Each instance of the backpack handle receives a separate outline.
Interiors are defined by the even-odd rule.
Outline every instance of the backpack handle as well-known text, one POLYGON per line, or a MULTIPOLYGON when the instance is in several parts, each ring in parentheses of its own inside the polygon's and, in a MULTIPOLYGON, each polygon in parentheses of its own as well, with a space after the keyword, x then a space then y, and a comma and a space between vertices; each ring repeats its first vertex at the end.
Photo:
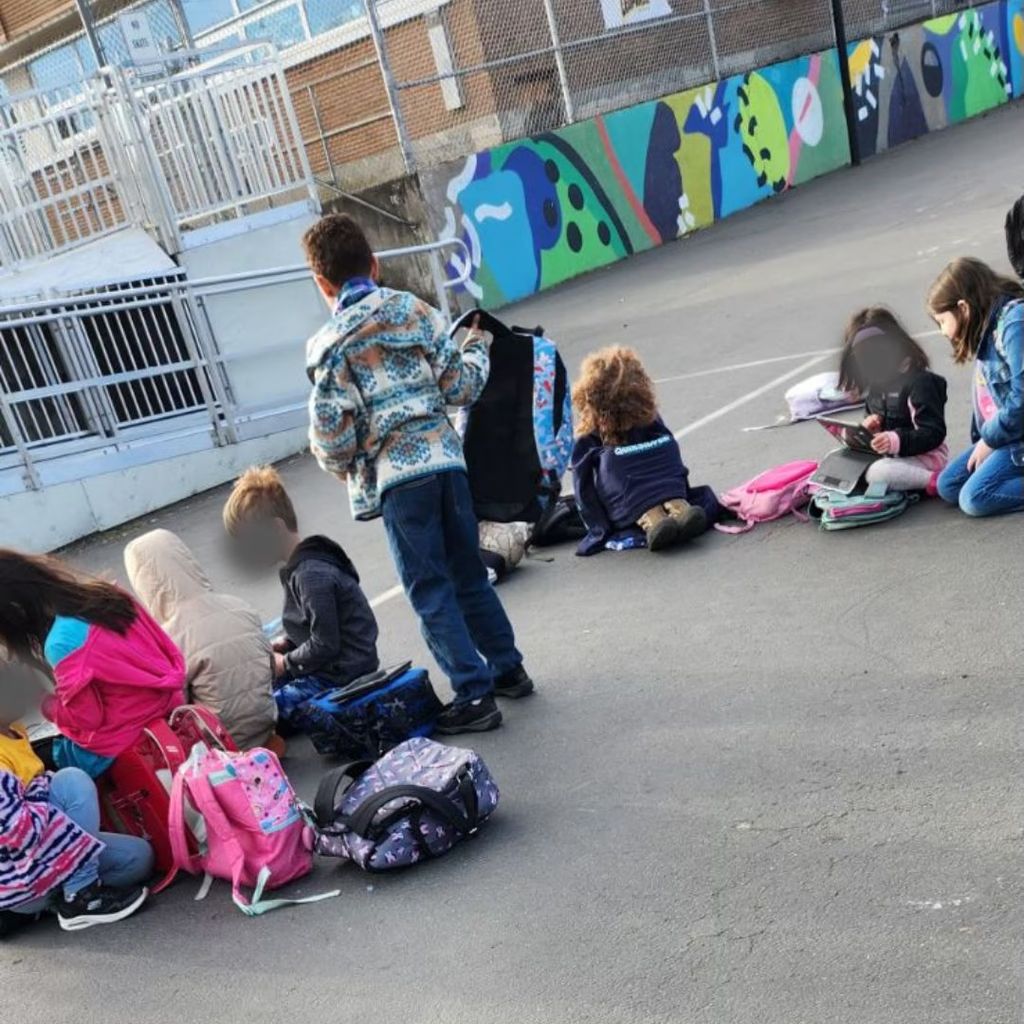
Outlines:
POLYGON ((338 792, 344 779, 348 778, 351 782, 343 788, 346 790, 366 771, 374 764, 373 760, 356 760, 333 769, 324 776, 319 784, 314 802, 314 817, 319 828, 325 828, 334 823, 338 792))
MULTIPOLYGON (((373 828, 374 819, 382 807, 397 799, 408 798, 435 812, 457 831, 467 835, 475 830, 479 823, 478 801, 472 780, 465 771, 459 775, 459 791, 466 805, 466 813, 461 812, 453 801, 428 788, 414 785, 397 785, 388 787, 369 796, 352 815, 342 816, 341 823, 353 832, 365 838, 370 838, 369 834, 373 828)), ((408 812, 408 808, 404 807, 397 813, 404 817, 408 812)))
POLYGON ((345 686, 329 691, 329 697, 334 702, 353 699, 368 694, 393 682, 410 670, 413 662, 409 660, 389 668, 378 670, 360 677, 345 686))

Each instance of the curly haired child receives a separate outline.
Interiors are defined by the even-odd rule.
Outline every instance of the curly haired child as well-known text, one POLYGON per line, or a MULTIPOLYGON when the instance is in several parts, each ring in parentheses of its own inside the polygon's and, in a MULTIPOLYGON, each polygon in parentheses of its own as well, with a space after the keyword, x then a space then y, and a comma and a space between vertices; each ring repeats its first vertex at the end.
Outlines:
POLYGON ((580 377, 573 388, 573 403, 577 419, 577 439, 572 460, 576 497, 588 531, 577 552, 586 556, 607 548, 646 546, 654 552, 691 540, 706 531, 723 513, 712 489, 705 487, 691 487, 677 441, 658 413, 654 384, 635 351, 615 345, 592 354, 584 360, 580 377))

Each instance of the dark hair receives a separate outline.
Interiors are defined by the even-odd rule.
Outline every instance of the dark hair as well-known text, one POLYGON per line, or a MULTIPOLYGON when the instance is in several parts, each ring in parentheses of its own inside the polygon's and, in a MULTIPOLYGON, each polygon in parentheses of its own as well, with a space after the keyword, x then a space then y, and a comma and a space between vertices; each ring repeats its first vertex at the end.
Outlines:
POLYGON ((963 363, 973 359, 979 351, 989 319, 997 304, 1007 297, 1024 299, 1024 285, 1009 277, 999 274, 984 262, 973 257, 962 257, 951 262, 941 273, 930 290, 927 302, 928 310, 933 317, 946 312, 952 313, 957 317, 958 327, 957 336, 952 342, 955 362, 963 363), (959 308, 961 300, 967 304, 970 316, 965 316, 959 308))
POLYGON ((1024 279, 1024 196, 1021 196, 1008 212, 1005 224, 1006 237, 1009 260, 1018 277, 1024 279))
POLYGON ((369 274, 373 264, 373 250, 363 230, 353 218, 346 214, 330 214, 323 217, 304 233, 302 243, 307 262, 314 273, 324 278, 339 290, 348 280, 369 274))
POLYGON ((855 343, 861 331, 872 328, 881 332, 879 336, 900 347, 903 359, 909 361, 913 370, 927 370, 930 366, 930 360, 926 352, 908 332, 894 313, 883 305, 865 308, 853 315, 846 328, 843 340, 839 371, 841 389, 861 392, 865 387, 855 355, 855 343))
POLYGON ((74 617, 123 634, 136 619, 136 607, 131 597, 113 584, 76 573, 52 557, 31 555, 0 547, 0 641, 11 655, 25 661, 42 665, 45 640, 55 615, 74 617))

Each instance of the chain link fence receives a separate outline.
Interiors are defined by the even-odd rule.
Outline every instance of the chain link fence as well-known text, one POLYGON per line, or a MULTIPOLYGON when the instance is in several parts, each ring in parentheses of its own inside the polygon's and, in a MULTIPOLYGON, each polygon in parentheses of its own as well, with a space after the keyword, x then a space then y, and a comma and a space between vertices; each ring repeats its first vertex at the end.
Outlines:
MULTIPOLYGON (((505 0, 365 0, 373 9, 367 26, 381 56, 381 73, 374 81, 378 129, 390 121, 397 135, 391 155, 392 165, 404 155, 408 167, 422 169, 514 139, 556 129, 574 122, 835 45, 831 0, 533 0, 529 3, 509 3, 505 0)), ((847 37, 852 41, 972 6, 965 0, 843 0, 847 37)), ((335 139, 335 149, 344 150, 344 139, 335 139)))
MULTIPOLYGON (((304 144, 314 171, 321 180, 353 192, 388 182, 409 170, 429 168, 494 146, 836 45, 831 0, 144 0, 90 0, 102 59, 123 66, 154 50, 169 55, 182 48, 266 38, 280 49, 304 144), (132 34, 132 17, 143 30, 132 34)), ((96 58, 88 38, 81 34, 54 44, 2 73, 0 91, 65 88, 96 70, 96 58)), ((968 0, 841 0, 847 37, 852 42, 973 6, 968 0)))

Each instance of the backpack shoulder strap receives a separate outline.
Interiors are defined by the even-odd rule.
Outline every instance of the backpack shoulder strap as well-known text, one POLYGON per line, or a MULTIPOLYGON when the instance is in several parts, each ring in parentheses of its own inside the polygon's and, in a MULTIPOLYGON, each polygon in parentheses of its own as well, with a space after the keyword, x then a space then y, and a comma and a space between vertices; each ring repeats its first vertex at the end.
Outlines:
POLYGON ((199 853, 193 854, 189 850, 187 826, 185 820, 186 783, 186 765, 179 767, 175 773, 170 795, 168 827, 168 835, 171 846, 173 862, 170 870, 164 879, 159 882, 153 892, 160 892, 172 884, 180 870, 184 870, 191 874, 202 873, 201 859, 199 853))
MULTIPOLYGON (((469 776, 464 774, 459 778, 459 789, 467 808, 465 812, 459 809, 452 800, 431 789, 415 785, 393 785, 372 794, 350 815, 343 818, 343 823, 353 832, 365 838, 372 838, 369 834, 373 827, 375 815, 387 804, 397 799, 406 798, 434 811, 458 832, 468 834, 474 831, 479 824, 476 791, 469 776)), ((407 814, 407 809, 402 808, 401 815, 407 814)))
MULTIPOLYGON (((195 772, 191 780, 191 787, 195 792, 196 804, 209 830, 230 853, 233 903, 248 916, 258 916, 283 906, 317 902, 340 895, 340 889, 300 899, 263 899, 263 892, 271 877, 271 870, 265 865, 261 866, 251 900, 246 900, 242 892, 242 877, 245 867, 245 853, 220 805, 207 775, 195 772)), ((201 899, 207 894, 205 885, 196 898, 201 899)))
POLYGON ((337 796, 344 780, 349 779, 349 784, 343 788, 346 789, 374 764, 372 760, 359 760, 334 768, 323 777, 318 787, 314 803, 314 816, 318 826, 323 829, 334 822, 337 803, 337 796))

